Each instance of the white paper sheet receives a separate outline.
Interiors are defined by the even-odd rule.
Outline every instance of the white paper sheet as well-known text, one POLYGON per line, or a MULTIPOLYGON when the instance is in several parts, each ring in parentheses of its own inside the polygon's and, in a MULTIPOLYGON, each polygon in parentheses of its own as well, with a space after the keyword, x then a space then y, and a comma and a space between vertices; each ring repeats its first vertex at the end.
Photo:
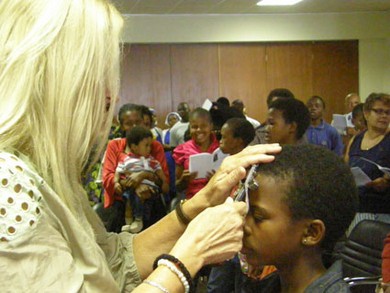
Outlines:
POLYGON ((361 168, 357 167, 353 167, 352 166, 351 171, 354 177, 356 185, 359 187, 359 186, 363 186, 372 181, 371 179, 361 168))
POLYGON ((347 125, 347 119, 345 115, 337 114, 333 114, 333 127, 335 127, 339 133, 343 133, 346 131, 347 125))
POLYGON ((390 168, 385 167, 381 166, 375 162, 370 160, 363 157, 361 157, 361 159, 374 165, 378 167, 377 168, 385 174, 389 176, 390 176, 390 168))
POLYGON ((208 153, 203 153, 192 155, 189 158, 189 170, 192 174, 192 172, 196 172, 198 173, 196 177, 197 178, 205 178, 207 177, 207 173, 212 171, 212 170, 216 171, 220 166, 222 163, 223 159, 227 157, 228 155, 229 154, 224 154, 218 147, 212 154, 208 153))
POLYGON ((203 102, 202 107, 202 108, 208 111, 210 110, 213 104, 212 103, 209 99, 207 99, 203 102))

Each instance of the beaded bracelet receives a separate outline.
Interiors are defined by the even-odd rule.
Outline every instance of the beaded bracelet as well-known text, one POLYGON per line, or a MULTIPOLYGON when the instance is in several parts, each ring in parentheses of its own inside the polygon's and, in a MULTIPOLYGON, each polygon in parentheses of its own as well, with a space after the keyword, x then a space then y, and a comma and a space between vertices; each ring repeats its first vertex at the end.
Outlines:
POLYGON ((156 258, 155 262, 154 260, 153 269, 156 269, 158 265, 158 261, 162 259, 168 260, 169 261, 176 265, 177 268, 180 269, 187 281, 189 285, 189 292, 192 293, 194 292, 194 286, 193 281, 190 274, 188 270, 185 266, 180 260, 173 256, 168 254, 163 254, 156 258))
POLYGON ((185 202, 187 200, 181 200, 180 203, 177 204, 175 210, 177 217, 181 223, 185 224, 183 225, 188 225, 190 223, 191 219, 190 219, 183 213, 182 206, 185 202))
POLYGON ((175 264, 168 260, 164 259, 160 259, 157 264, 159 266, 164 266, 171 270, 174 274, 175 273, 180 280, 185 290, 185 293, 189 293, 190 287, 188 282, 186 278, 182 272, 177 268, 175 264))

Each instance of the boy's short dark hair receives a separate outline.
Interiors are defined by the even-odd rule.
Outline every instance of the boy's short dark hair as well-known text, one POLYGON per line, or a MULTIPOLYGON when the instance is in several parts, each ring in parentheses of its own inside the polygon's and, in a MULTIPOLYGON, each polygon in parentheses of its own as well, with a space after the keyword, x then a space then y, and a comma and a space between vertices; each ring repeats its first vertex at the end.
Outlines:
POLYGON ((232 133, 234 138, 241 138, 243 141, 245 146, 246 146, 253 140, 255 135, 255 131, 252 124, 246 119, 242 118, 232 118, 228 120, 227 119, 226 123, 232 131, 232 133))
POLYGON ((197 116, 208 119, 208 120, 212 125, 213 121, 210 112, 200 107, 198 107, 193 110, 193 111, 190 112, 190 120, 194 118, 193 117, 197 116))
POLYGON ((153 135, 150 130, 142 126, 135 126, 127 132, 126 137, 126 141, 128 146, 131 146, 132 144, 137 145, 144 139, 147 138, 153 138, 153 135))
POLYGON ((299 139, 303 136, 310 124, 310 115, 309 111, 303 102, 299 100, 295 99, 278 99, 270 104, 269 109, 273 109, 281 111, 285 122, 290 124, 294 122, 297 124, 296 138, 299 139))
POLYGON ((332 250, 335 243, 342 236, 354 217, 358 207, 358 195, 356 186, 350 169, 338 156, 328 149, 319 146, 308 144, 302 145, 284 146, 282 152, 274 157, 276 159, 272 163, 259 165, 257 172, 267 176, 271 176, 277 180, 282 180, 290 182, 290 189, 286 194, 284 199, 291 212, 291 215, 294 220, 305 219, 317 219, 322 220, 326 228, 325 236, 321 244, 322 249, 332 250))
POLYGON ((324 110, 326 108, 326 106, 325 102, 323 98, 317 95, 313 95, 315 96, 310 97, 307 102, 308 103, 314 100, 319 100, 322 104, 324 110))

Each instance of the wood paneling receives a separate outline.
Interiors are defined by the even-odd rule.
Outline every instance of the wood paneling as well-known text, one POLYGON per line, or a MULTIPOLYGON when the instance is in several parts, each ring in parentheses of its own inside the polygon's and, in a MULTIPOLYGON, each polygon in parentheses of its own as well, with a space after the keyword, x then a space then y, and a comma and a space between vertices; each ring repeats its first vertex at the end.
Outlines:
POLYGON ((326 119, 328 122, 332 120, 332 113, 345 113, 344 104, 344 99, 347 94, 353 92, 358 92, 358 41, 339 41, 337 42, 322 42, 313 44, 313 94, 323 97, 326 103, 326 119))
POLYGON ((121 97, 121 104, 130 103, 142 104, 156 109, 158 114, 158 124, 164 128, 164 123, 165 115, 172 110, 171 76, 170 65, 170 45, 132 45, 131 47, 127 46, 124 51, 121 97))
POLYGON ((267 94, 266 90, 264 86, 266 78, 265 47, 257 44, 220 44, 219 49, 219 95, 227 97, 231 102, 236 99, 242 99, 246 108, 247 115, 258 120, 265 116, 267 111, 264 98, 267 94))
POLYGON ((162 122, 168 112, 176 110, 178 103, 185 101, 193 107, 201 106, 206 97, 214 101, 220 96, 226 96, 232 101, 238 98, 243 100, 246 106, 248 115, 260 121, 264 121, 266 114, 266 97, 269 91, 278 87, 285 87, 293 91, 297 98, 306 102, 311 95, 320 95, 326 100, 327 106, 326 120, 330 122, 332 113, 344 113, 343 102, 346 93, 358 91, 358 41, 334 41, 327 42, 278 43, 204 44, 160 45, 132 45, 130 51, 126 45, 123 67, 121 104, 128 102, 139 103, 155 108, 159 117, 159 125, 164 127, 162 122))
POLYGON ((267 74, 266 87, 268 92, 275 88, 287 88, 291 90, 297 98, 303 101, 306 101, 307 97, 311 95, 312 91, 312 58, 311 43, 301 43, 285 44, 281 43, 279 44, 275 44, 267 45, 266 49, 267 59, 267 74))
POLYGON ((173 109, 176 109, 178 104, 181 102, 188 102, 191 108, 201 106, 205 99, 207 98, 213 101, 218 97, 218 56, 217 45, 204 45, 171 45, 171 64, 172 74, 171 78, 172 84, 172 91, 173 109))

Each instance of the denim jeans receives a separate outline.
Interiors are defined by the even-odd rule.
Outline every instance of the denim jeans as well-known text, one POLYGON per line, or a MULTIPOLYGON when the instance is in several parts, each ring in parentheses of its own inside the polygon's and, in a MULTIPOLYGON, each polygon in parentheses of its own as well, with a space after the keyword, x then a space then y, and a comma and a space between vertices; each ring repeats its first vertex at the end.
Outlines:
POLYGON ((132 214, 134 218, 143 218, 144 207, 142 201, 134 191, 126 190, 123 194, 123 196, 126 201, 129 200, 131 209, 132 209, 132 214))

